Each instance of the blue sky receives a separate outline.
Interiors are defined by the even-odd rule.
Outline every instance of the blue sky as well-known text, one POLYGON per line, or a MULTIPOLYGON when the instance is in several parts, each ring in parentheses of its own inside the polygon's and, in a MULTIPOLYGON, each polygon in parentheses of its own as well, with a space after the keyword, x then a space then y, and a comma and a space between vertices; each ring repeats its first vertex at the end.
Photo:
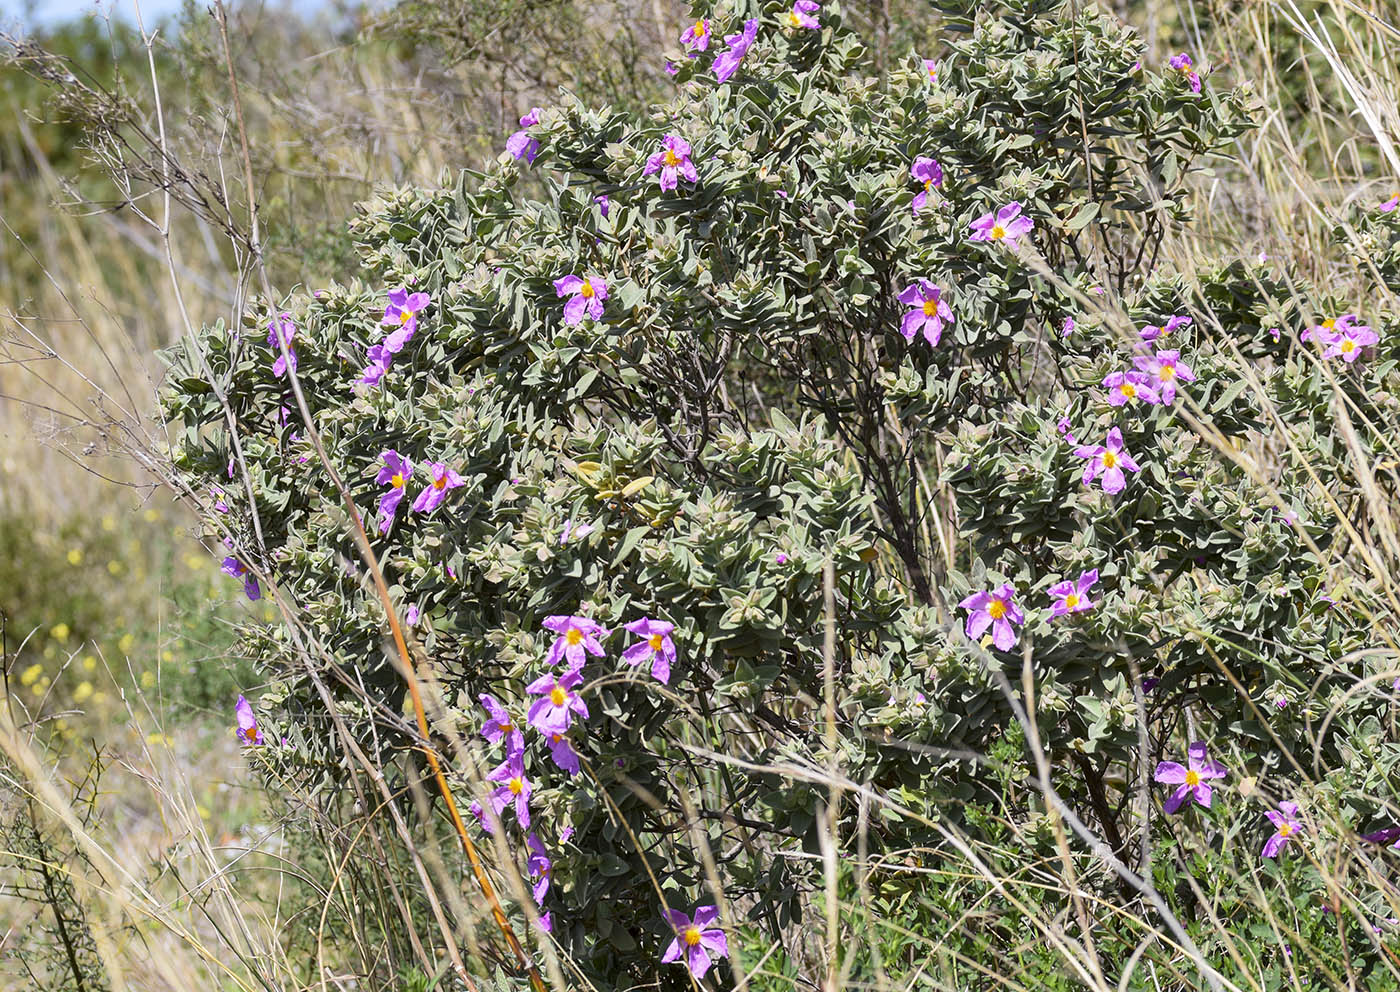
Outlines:
MULTIPOLYGON (((28 21, 32 11, 32 23, 51 24, 86 14, 109 11, 131 22, 135 22, 136 0, 36 0, 32 3, 27 3, 22 0, 0 0, 0 22, 15 20, 28 21)), ((143 17, 149 21, 178 11, 181 7, 181 0, 140 0, 140 6, 143 17)))

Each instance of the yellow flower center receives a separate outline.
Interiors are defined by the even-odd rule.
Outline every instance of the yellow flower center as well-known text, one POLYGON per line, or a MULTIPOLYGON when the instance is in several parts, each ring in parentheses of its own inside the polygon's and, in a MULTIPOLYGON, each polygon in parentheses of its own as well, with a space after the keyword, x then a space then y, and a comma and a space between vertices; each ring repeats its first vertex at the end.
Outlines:
POLYGON ((648 638, 648 644, 653 652, 658 652, 662 651, 663 641, 662 635, 654 634, 648 638))
POLYGON ((258 744, 259 732, 256 726, 244 730, 241 730, 240 733, 249 744, 258 744))
POLYGON ((578 646, 585 639, 582 631, 575 627, 571 627, 565 634, 565 640, 567 645, 572 646, 578 646))
POLYGON ((1125 382, 1119 386, 1120 393, 1127 398, 1135 398, 1137 390, 1135 385, 1131 383, 1125 382))
POLYGON ((704 20, 698 20, 695 24, 693 30, 696 37, 700 38, 705 36, 707 32, 705 22, 704 20))
POLYGON ((1330 318, 1323 321, 1321 326, 1325 329, 1330 331, 1334 329, 1336 321, 1334 318, 1330 318))
POLYGON ((937 301, 931 299, 924 302, 922 308, 924 315, 930 317, 935 316, 937 312, 937 301))
POLYGON ((1114 468, 1117 464, 1117 456, 1111 451, 1105 451, 1102 455, 1102 465, 1106 468, 1114 468))
MULTIPOLYGON (((580 293, 584 298, 589 299, 593 298, 594 294, 594 290, 591 284, 591 281, 585 280, 581 286, 580 293)), ((670 154, 668 151, 668 157, 670 154)))
POLYGON ((1342 352, 1346 353, 1350 353, 1356 349, 1356 343, 1348 338, 1342 342, 1340 346, 1342 352))
POLYGON ((924 181, 923 185, 926 192, 930 192, 933 186, 933 179, 929 179, 924 181))
POLYGON ((551 733, 550 737, 551 743, 559 743, 562 739, 562 735, 555 733, 551 733))
POLYGON ((508 722, 498 722, 499 729, 504 733, 509 733, 514 729, 512 723, 508 722))
POLYGON ((680 159, 673 150, 668 149, 665 151, 664 162, 667 167, 677 167, 680 163, 680 159))
POLYGON ((1174 364, 1162 364, 1158 370, 1159 380, 1164 382, 1173 379, 1177 373, 1174 364))
POLYGON ((1004 238, 1006 234, 1006 229, 999 223, 993 226, 991 234, 992 239, 999 240, 1004 238))
POLYGON ((434 479, 433 484, 434 488, 440 490, 444 489, 447 483, 447 477, 445 474, 442 476, 434 479))
POLYGON ((1185 779, 1185 784, 1190 787, 1199 786, 1201 779, 1200 773, 1195 770, 1188 770, 1185 779))
POLYGON ((796 12, 794 11, 789 11, 788 16, 789 24, 794 27, 800 26, 801 22, 796 12))
POLYGON ((996 620, 1000 620, 1006 615, 1007 609, 1006 603, 1003 600, 994 598, 988 606, 988 612, 991 617, 996 620))
POLYGON ((1076 593, 1071 592, 1064 598, 1064 603, 1067 608, 1072 609, 1078 605, 1080 601, 1080 596, 1076 593))
POLYGON ((413 313, 405 310, 406 311, 401 311, 400 320, 401 325, 406 324, 414 317, 413 313))
POLYGON ((557 685, 550 691, 550 700, 553 705, 557 707, 565 704, 567 700, 567 692, 561 687, 557 685))
POLYGON ((1281 837, 1289 837, 1293 831, 1293 827, 1288 823, 1286 822, 1279 825, 1278 834, 1281 837))
POLYGON ((391 484, 393 488, 403 488, 405 484, 405 479, 402 473, 396 473, 391 477, 391 484))
POLYGON ((509 787, 512 794, 517 795, 521 794, 523 787, 522 779, 518 777, 514 777, 509 780, 509 787))
POLYGON ((694 946, 700 943, 701 937, 701 932, 699 926, 691 925, 684 932, 684 937, 685 943, 689 946, 694 946))

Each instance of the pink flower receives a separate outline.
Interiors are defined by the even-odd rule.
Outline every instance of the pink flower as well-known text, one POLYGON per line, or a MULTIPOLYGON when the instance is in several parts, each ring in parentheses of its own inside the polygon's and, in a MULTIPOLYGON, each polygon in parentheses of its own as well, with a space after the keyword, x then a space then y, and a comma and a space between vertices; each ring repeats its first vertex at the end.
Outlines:
POLYGON ((1102 475, 1102 488, 1106 493, 1115 494, 1121 491, 1126 485, 1125 469, 1134 472, 1140 471, 1140 466, 1124 448, 1121 433, 1117 426, 1110 430, 1105 445, 1080 445, 1074 452, 1076 456, 1088 460, 1083 475, 1083 483, 1087 485, 1102 475))
POLYGON ((1033 230, 1033 221, 1027 216, 1021 215, 1021 203, 1014 201, 994 212, 985 214, 971 224, 971 241, 1001 241, 1012 243, 1033 230))
POLYGON ((1331 344, 1337 337, 1340 332, 1345 330, 1350 324, 1358 319, 1356 314, 1348 313, 1335 318, 1328 318, 1315 325, 1310 326, 1302 331, 1299 336, 1299 340, 1305 342, 1313 340, 1324 346, 1331 344))
POLYGON ((966 626, 966 635, 973 640, 978 640, 990 625, 993 631, 993 643, 1000 650, 1007 651, 1016 644, 1017 636, 1012 624, 1023 625, 1025 621, 1024 615, 1014 602, 1015 589, 1008 583, 1004 583, 999 589, 974 593, 959 603, 959 607, 969 611, 966 626))
POLYGON ((1178 350, 1158 350, 1154 356, 1135 356, 1134 365, 1148 376, 1160 394, 1161 402, 1166 405, 1173 405, 1178 381, 1187 382, 1195 381, 1196 377, 1190 367, 1180 360, 1178 350))
POLYGON ((506 151, 518 160, 524 157, 528 164, 533 164, 539 149, 539 141, 529 134, 528 128, 538 124, 541 108, 536 107, 519 119, 521 129, 513 133, 508 139, 506 145, 506 151))
POLYGON ((1055 601, 1051 608, 1051 616, 1058 617, 1087 611, 1097 605, 1088 598, 1088 591, 1098 582, 1099 574, 1097 568, 1083 573, 1077 581, 1065 580, 1049 588, 1048 593, 1055 601))
POLYGON ((1058 421, 1056 427, 1058 433, 1062 435, 1067 443, 1074 445, 1078 443, 1072 432, 1072 425, 1068 415, 1064 415, 1058 421))
POLYGON ((397 354, 413 336, 417 328, 418 314, 430 304, 431 300, 429 294, 420 292, 410 294, 406 289, 401 288, 388 292, 389 301, 380 324, 394 327, 383 340, 383 346, 390 354, 397 354))
POLYGON ((1177 762, 1160 762, 1153 777, 1156 782, 1179 786, 1165 804, 1165 813, 1174 813, 1188 798, 1209 809, 1212 799, 1212 787, 1204 783, 1208 780, 1223 777, 1229 773, 1221 764, 1207 759, 1205 742, 1195 742, 1188 747, 1188 766, 1184 767, 1177 762))
POLYGON ((937 346, 945 323, 954 323, 954 316, 946 300, 941 299, 941 289, 926 279, 919 279, 899 294, 898 301, 912 308, 905 314, 901 324, 901 331, 906 341, 911 342, 918 333, 922 332, 925 339, 931 346, 937 346))
POLYGON ((940 163, 931 157, 921 156, 915 159, 910 171, 912 179, 921 184, 922 189, 911 201, 912 214, 917 217, 920 211, 926 206, 931 190, 942 185, 943 173, 940 163))
POLYGON ((406 490, 407 481, 412 475, 413 470, 411 462, 392 448, 381 453, 381 458, 384 463, 376 475, 376 482, 381 485, 387 484, 390 488, 382 494, 378 507, 381 533, 385 533, 390 529, 406 490))
POLYGON ((484 693, 478 697, 489 718, 481 730, 482 735, 488 742, 495 743, 505 737, 508 751, 512 752, 524 749, 524 739, 523 734, 504 706, 492 694, 484 693))
POLYGON ((1275 858, 1292 838, 1302 830, 1302 826, 1298 819, 1298 805, 1294 802, 1281 802, 1277 811, 1266 811, 1265 815, 1276 829, 1266 842, 1261 853, 1261 858, 1275 858))
POLYGON ((1384 213, 1390 213, 1400 207, 1400 192, 1396 192, 1390 198, 1380 205, 1379 210, 1384 213))
POLYGON ((1160 397, 1156 390, 1152 379, 1141 371, 1119 371, 1108 374, 1101 383, 1108 391, 1108 401, 1111 406, 1120 407, 1132 400, 1153 404, 1160 402, 1160 397))
POLYGON ((518 822, 522 828, 528 829, 531 822, 528 801, 532 791, 532 785, 525 774, 522 751, 512 751, 504 762, 487 775, 487 780, 502 783, 491 795, 492 805, 498 817, 507 806, 513 806, 518 822))
POLYGON ((929 59, 922 59, 927 76, 929 82, 937 84, 938 79, 938 61, 929 59))
POLYGON ((1076 324, 1072 317, 1066 316, 1062 324, 1061 331, 1062 337, 1067 338, 1074 331, 1076 324))
POLYGON ((710 22, 703 18, 698 20, 685 31, 680 37, 681 42, 689 52, 694 53, 706 51, 710 42, 710 22))
MULTIPOLYGON (((677 136, 668 134, 662 138, 663 149, 649 157, 643 175, 651 175, 659 171, 659 186, 662 192, 677 189, 679 175, 692 183, 698 182, 698 173, 690 158, 691 148, 687 141, 677 136)), ((601 305, 595 318, 601 315, 601 305)))
POLYGON ((574 690, 583 681, 579 669, 570 669, 559 677, 547 673, 527 686, 527 692, 541 697, 532 704, 526 717, 531 726, 547 735, 562 735, 566 733, 575 715, 586 719, 590 715, 586 704, 574 690))
POLYGON ((713 958, 727 958, 729 954, 726 936, 720 928, 709 926, 719 918, 717 908, 712 905, 699 907, 694 910, 694 919, 679 910, 667 910, 664 915, 675 933, 675 937, 662 958, 663 963, 670 963, 683 959, 691 974, 697 980, 702 979, 711 966, 713 958))
POLYGON ((815 0, 795 0, 794 5, 788 14, 787 19, 790 27, 808 29, 819 29, 820 25, 816 16, 820 9, 819 3, 815 0))
POLYGON ((556 292, 559 297, 571 295, 564 308, 564 321, 569 326, 576 326, 582 322, 585 313, 594 320, 600 319, 604 311, 603 302, 608 298, 608 287, 605 281, 595 276, 585 278, 572 274, 554 281, 556 292))
POLYGON ((715 59, 713 66, 718 83, 724 83, 732 76, 756 39, 759 23, 757 17, 746 20, 743 32, 726 36, 724 40, 729 48, 715 59))
POLYGON ((433 511, 444 502, 450 490, 465 485, 465 480, 457 473, 440 462, 430 462, 427 467, 431 477, 429 485, 424 488, 412 505, 414 512, 424 513, 433 511))
POLYGON ((557 732, 551 732, 547 734, 551 757, 555 764, 571 776, 576 775, 580 772, 580 759, 578 755, 572 748, 567 737, 557 732))
POLYGON ((1171 57, 1169 63, 1170 67, 1185 76, 1193 93, 1200 93, 1202 88, 1200 78, 1194 69, 1191 57, 1184 53, 1171 57))
POLYGON ((1359 357, 1364 349, 1378 343, 1379 337, 1371 327, 1348 322, 1344 327, 1340 325, 1334 336, 1327 342, 1327 346, 1323 353, 1323 358, 1340 357, 1349 364, 1353 362, 1359 357))
POLYGON ((1188 316, 1174 315, 1169 317, 1164 326, 1147 325, 1140 329, 1140 338, 1144 341, 1154 341, 1160 337, 1170 334, 1179 329, 1190 325, 1193 320, 1188 316))
POLYGON ((643 618, 623 625, 627 631, 643 638, 623 652, 622 660, 630 665, 635 666, 645 660, 652 660, 652 675, 663 684, 668 684, 672 667, 677 657, 676 649, 671 636, 675 626, 668 622, 643 618))
POLYGON ((237 727, 236 735, 240 742, 254 747, 263 744, 263 738, 249 703, 241 693, 237 700, 235 708, 237 727))
POLYGON ((294 373, 297 369, 297 356, 291 346, 296 330, 290 313, 282 312, 268 326, 267 342, 276 352, 277 356, 272 366, 273 375, 279 378, 285 375, 290 360, 290 368, 294 373), (283 356, 284 346, 287 352, 283 356))
POLYGON ((553 666, 562 658, 568 662, 568 669, 575 671, 580 670, 586 662, 588 653, 601 658, 605 653, 599 640, 610 635, 608 630, 589 618, 570 615, 550 615, 542 622, 542 626, 558 635, 552 645, 546 659, 546 664, 553 666))

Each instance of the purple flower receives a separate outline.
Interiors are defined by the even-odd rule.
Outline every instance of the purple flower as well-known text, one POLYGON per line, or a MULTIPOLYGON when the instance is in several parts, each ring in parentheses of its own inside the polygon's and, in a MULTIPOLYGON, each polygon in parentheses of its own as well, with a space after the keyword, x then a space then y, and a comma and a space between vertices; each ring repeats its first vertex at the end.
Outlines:
POLYGON ((425 513, 433 511, 445 501, 450 490, 465 485, 465 480, 457 473, 440 462, 431 462, 427 465, 431 482, 422 491, 412 505, 413 512, 425 513))
POLYGON ((570 669, 559 677, 547 673, 527 686, 527 692, 541 697, 532 704, 527 714, 528 723, 542 733, 563 735, 572 723, 575 714, 586 719, 590 714, 582 698, 573 689, 584 681, 578 669, 570 669))
POLYGON ((911 201, 912 214, 916 217, 925 206, 932 189, 941 186, 943 179, 943 172, 940 164, 931 157, 921 156, 916 159, 910 170, 911 178, 921 184, 922 189, 911 201))
POLYGON ((570 539, 581 540, 594 530, 593 524, 584 522, 574 526, 571 518, 565 520, 559 543, 563 547, 570 539))
POLYGON ((713 67, 718 83, 724 83, 733 75, 756 38, 759 22, 757 18, 752 18, 746 21, 742 32, 726 36, 724 40, 729 47, 714 60, 713 67))
POLYGON ((407 481, 412 475, 413 470, 411 462, 392 448, 381 453, 384 464, 378 471, 375 482, 382 485, 386 484, 390 487, 381 497, 378 509, 381 533, 386 533, 392 525, 399 505, 405 495, 407 481))
MULTIPOLYGON (((710 22, 703 18, 698 20, 692 25, 680 36, 680 41, 686 48, 688 52, 695 53, 706 51, 710 42, 710 22)), ((690 57, 695 57, 693 53, 690 57)))
POLYGON ((1194 70, 1192 58, 1184 52, 1172 57, 1169 62, 1170 67, 1186 77, 1193 93, 1200 93, 1202 88, 1200 78, 1194 70))
POLYGON ((1061 417, 1056 426, 1057 432, 1063 436, 1067 443, 1074 445, 1078 444, 1072 432, 1072 425, 1068 415, 1061 417))
POLYGON ((690 158, 691 148, 688 142, 678 136, 669 134, 662 138, 662 150, 650 156, 644 169, 644 175, 651 175, 660 171, 659 186, 662 192, 677 189, 679 175, 692 183, 698 182, 698 173, 690 158))
POLYGON ((524 739, 523 734, 503 705, 488 693, 483 693, 478 698, 488 714, 488 719, 481 729, 482 736, 490 743, 495 743, 505 738, 509 752, 521 751, 524 747, 524 739))
POLYGON ((547 655, 546 664, 553 666, 562 658, 566 660, 571 671, 580 671, 586 662, 586 654, 602 657, 605 653, 598 639, 608 637, 609 631, 594 621, 586 617, 567 615, 550 615, 542 623, 542 627, 558 634, 547 655))
POLYGON ((606 219, 609 215, 610 201, 608 196, 603 193, 594 197, 594 201, 598 206, 601 216, 606 219))
POLYGON ((775 553, 774 558, 775 563, 779 565, 784 565, 788 563, 790 557, 784 552, 779 552, 775 553))
POLYGON ((1082 445, 1075 449, 1075 456, 1089 460, 1083 472, 1083 484, 1088 485, 1096 478, 1102 476, 1101 484, 1104 491, 1111 494, 1119 493, 1126 485, 1125 469, 1134 472, 1140 471, 1140 466, 1124 448, 1119 427, 1112 427, 1103 446, 1082 445))
POLYGON ((556 292, 559 297, 571 295, 564 308, 564 321, 569 326, 576 326, 582 322, 585 312, 595 321, 603 316, 603 301, 607 299, 608 289, 606 282, 598 277, 583 278, 577 275, 572 274, 554 281, 556 292))
POLYGON ((929 82, 937 84, 938 79, 938 61, 929 59, 923 59, 924 66, 929 82))
POLYGON ((370 386, 378 385, 388 371, 394 356, 383 344, 374 344, 367 351, 367 364, 358 383, 370 386))
POLYGON ((677 656, 675 646, 671 636, 675 626, 668 622, 643 618, 623 625, 627 631, 644 638, 624 651, 621 660, 634 667, 646 659, 651 659, 653 676, 663 684, 668 684, 672 668, 677 656))
POLYGON ((1193 320, 1188 316, 1174 315, 1169 317, 1164 326, 1147 325, 1140 329, 1140 338, 1145 341, 1154 341, 1160 337, 1170 334, 1183 327, 1189 326, 1193 320))
POLYGON ((1340 357, 1349 364, 1355 361, 1361 354, 1363 349, 1377 344, 1380 338, 1370 326, 1348 322, 1339 325, 1336 333, 1326 343, 1326 348, 1323 353, 1323 358, 1340 357))
POLYGON ((1098 582, 1099 574, 1097 568, 1083 573, 1077 581, 1066 580, 1049 587, 1048 594, 1055 600, 1051 608, 1051 617, 1059 617, 1090 610, 1096 605, 1088 596, 1089 590, 1098 582))
POLYGON ((213 508, 218 512, 226 514, 230 511, 224 492, 217 486, 210 487, 210 495, 213 502, 213 508))
POLYGON ((1179 786, 1165 804, 1165 813, 1175 813, 1188 798, 1209 809, 1212 799, 1212 787, 1205 784, 1206 780, 1224 777, 1228 771, 1217 762, 1207 759, 1205 742, 1194 742, 1188 747, 1188 766, 1184 767, 1178 763, 1163 761, 1156 767, 1154 781, 1179 786))
POLYGON ((1160 394, 1161 402, 1168 406, 1173 405, 1178 381, 1187 382, 1195 381, 1196 377, 1190 367, 1181 361, 1177 350, 1158 350, 1154 356, 1139 355, 1134 358, 1135 366, 1148 376, 1160 394))
POLYGON ((528 164, 533 164, 539 149, 539 141, 529 135, 528 128, 539 123, 539 116, 542 112, 540 108, 536 107, 518 120, 522 128, 514 133, 507 139, 506 150, 516 159, 526 158, 528 164))
POLYGON ((252 710, 251 705, 241 693, 237 700, 235 709, 237 728, 236 735, 240 742, 252 746, 257 746, 263 744, 263 739, 252 710))
POLYGON ((666 910, 664 915, 676 935, 662 959, 663 963, 670 963, 683 959, 691 974, 697 980, 701 979, 709 969, 714 958, 727 958, 729 954, 726 936, 722 929, 710 926, 719 918, 717 908, 713 905, 698 907, 694 911, 694 919, 679 910, 666 910))
POLYGON ((291 346, 295 333, 295 326, 289 313, 283 312, 268 325, 267 343, 277 351, 277 356, 272 366, 273 375, 279 378, 286 374, 288 366, 288 358, 290 358, 290 368, 294 373, 297 369, 297 356, 291 346), (286 350, 286 356, 281 353, 284 346, 286 350))
POLYGON ((912 308, 905 314, 901 324, 901 331, 906 341, 911 342, 920 331, 931 346, 937 346, 945 323, 954 323, 954 316, 946 300, 941 299, 941 289, 926 279, 919 279, 899 294, 898 301, 912 308))
POLYGON ((532 895, 537 905, 541 905, 550 885, 552 872, 552 862, 543 844, 535 832, 527 834, 526 842, 530 852, 527 862, 527 872, 534 881, 532 888, 532 895))
POLYGON ((528 829, 531 823, 528 800, 533 788, 525 774, 522 751, 512 751, 504 762, 487 775, 487 780, 502 784, 490 794, 492 805, 498 817, 507 806, 513 805, 518 822, 522 828, 528 829))
POLYGON ((1076 324, 1072 317, 1066 316, 1062 324, 1061 331, 1062 337, 1067 338, 1074 331, 1076 324))
POLYGON ((409 604, 405 612, 405 624, 411 627, 416 626, 421 618, 421 610, 417 604, 409 604))
POLYGON ((401 288, 388 292, 389 301, 380 325, 390 325, 396 328, 383 339, 383 348, 392 354, 397 354, 413 336, 417 328, 418 313, 425 309, 431 302, 429 294, 421 292, 409 294, 406 289, 401 288))
POLYGON ((1108 391, 1108 401, 1111 406, 1119 407, 1134 399, 1151 404, 1160 403, 1160 397, 1154 387, 1152 379, 1144 373, 1135 371, 1119 371, 1111 373, 1104 378, 1102 384, 1108 391))
POLYGON ((1379 210, 1384 213, 1390 213, 1400 207, 1400 192, 1396 192, 1387 200, 1380 205, 1379 210))
POLYGON ((1021 203, 1014 201, 994 212, 985 214, 971 224, 971 241, 1003 241, 1011 243, 1033 231, 1033 221, 1027 216, 1021 216, 1021 203))
POLYGON ((226 574, 232 577, 243 579, 245 594, 249 600, 254 601, 261 599, 260 587, 256 578, 252 575, 244 564, 234 557, 228 556, 223 559, 221 569, 226 574))
POLYGON ((808 29, 818 29, 820 25, 816 16, 820 9, 819 3, 815 0, 795 0, 794 5, 788 14, 787 19, 790 27, 808 29))
POLYGON ((1015 589, 1007 582, 994 591, 980 591, 969 596, 959 603, 959 607, 969 611, 966 626, 966 634, 970 639, 978 640, 991 625, 993 633, 993 643, 1000 650, 1010 650, 1018 639, 1013 624, 1021 625, 1025 623, 1024 613, 1014 604, 1015 589))
POLYGON ((1266 842, 1261 853, 1262 858, 1275 858, 1293 837, 1302 830, 1302 826, 1298 819, 1298 805, 1294 802, 1281 802, 1277 811, 1266 811, 1265 815, 1277 830, 1266 842))
POLYGON ((567 737, 559 733, 548 733, 548 742, 551 758, 558 767, 567 772, 570 776, 577 775, 580 771, 580 759, 577 753, 573 750, 567 737))

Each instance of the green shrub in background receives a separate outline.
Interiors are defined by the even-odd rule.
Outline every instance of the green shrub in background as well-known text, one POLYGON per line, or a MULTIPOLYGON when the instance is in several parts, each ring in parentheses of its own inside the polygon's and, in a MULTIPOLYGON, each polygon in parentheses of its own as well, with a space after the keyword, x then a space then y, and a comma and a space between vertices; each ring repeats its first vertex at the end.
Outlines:
MULTIPOLYGON (((968 836, 1011 876, 1017 860, 1058 857, 1028 747, 1000 677, 1024 689, 1053 787, 1103 835, 1116 857, 1144 871, 1202 946, 1206 915, 1190 879, 1235 879, 1230 905, 1249 911, 1266 800, 1293 799, 1359 829, 1377 815, 1336 786, 1389 775, 1395 757, 1374 740, 1394 662, 1374 649, 1385 589, 1326 582, 1357 557, 1351 523, 1374 482, 1348 470, 1347 444, 1384 446, 1370 426, 1392 401, 1394 314, 1365 301, 1381 344, 1349 362, 1299 335, 1364 304, 1309 293, 1266 265, 1228 259, 1200 286, 1176 278, 1161 252, 1189 231, 1188 183, 1249 126, 1246 91, 1195 90, 1187 70, 1141 63, 1135 36, 1092 4, 1018 0, 1004 4, 941 3, 951 40, 933 72, 915 52, 877 82, 834 2, 809 29, 773 3, 710 10, 710 49, 678 66, 675 97, 643 118, 566 101, 538 115, 534 164, 508 157, 450 189, 388 191, 351 225, 368 277, 286 302, 298 377, 318 432, 368 526, 386 493, 404 497, 374 541, 398 609, 420 637, 467 748, 455 765, 530 780, 530 829, 549 853, 551 934, 603 988, 650 980, 673 936, 662 912, 722 901, 725 927, 799 949, 820 867, 831 768, 895 806, 841 799, 832 825, 893 865, 911 850, 945 867, 959 862, 948 834, 968 836), (573 776, 528 721, 556 632, 544 620, 576 615, 611 630, 575 688, 587 707, 562 734, 583 763, 573 776), (1164 822, 1153 766, 1183 757, 1187 740, 1201 740, 1257 792, 1164 822), (643 618, 672 624, 677 657, 665 684, 621 659, 643 618), (989 618, 1016 622, 1014 650, 964 637, 965 597, 1011 587, 989 618), (376 385, 360 381, 382 351, 387 290, 426 292, 430 304, 394 327, 396 354, 376 385), (483 743, 481 694, 491 694, 525 733, 521 765, 503 761, 511 734, 483 743), (1121 489, 1083 474, 1115 431, 1137 464, 1121 489), (1174 403, 1110 402, 1115 382, 1162 390, 1162 350, 1179 353, 1174 403), (1238 455, 1243 439, 1274 430, 1278 416, 1303 440, 1268 463, 1238 455), (834 734, 824 714, 824 568, 832 568, 834 734), (1050 588, 1096 570, 1090 610, 1055 616, 1050 588), (724 84, 716 70, 752 17, 755 39, 724 84), (527 201, 514 193, 527 167, 547 195, 527 201), (1336 433, 1340 403, 1361 428, 1353 442, 1336 433), (943 326, 901 335, 910 310, 943 326), (1148 343, 1137 330, 1191 321, 1148 343), (1312 769, 1286 758, 1315 747, 1312 769)), ((284 678, 262 702, 283 770, 331 786, 351 775, 332 733, 323 687, 366 750, 402 778, 416 776, 399 675, 384 653, 386 621, 266 339, 269 312, 205 331, 171 351, 164 411, 185 430, 172 456, 194 491, 225 488, 236 558, 274 580, 325 655, 299 656, 282 628, 247 631, 262 665, 284 678), (234 460, 219 392, 227 395, 246 462, 234 460)), ((946 978, 957 984, 1036 934, 1029 911, 1016 926, 972 934, 946 978)), ((1157 913, 1097 862, 1082 883, 1138 920, 1157 913)), ((880 898, 916 900, 923 876, 885 868, 880 898)), ((1045 946, 1027 974, 1072 974, 1061 949, 1045 946)), ((1129 924, 1102 939, 1121 961, 1142 933, 1129 924)), ((1365 237, 1394 242, 1395 214, 1367 216, 1365 237)), ((1322 933, 1321 903, 1308 901, 1290 927, 1322 933)), ((523 816, 504 811, 504 830, 525 864, 523 816)), ((908 943, 880 968, 917 970, 917 949, 908 943)), ((1144 952, 1201 980, 1169 948, 1144 952)), ((1379 945, 1362 942, 1349 953, 1379 968, 1379 945)), ((1227 973, 1238 964, 1209 946, 1207 960, 1227 973)))

